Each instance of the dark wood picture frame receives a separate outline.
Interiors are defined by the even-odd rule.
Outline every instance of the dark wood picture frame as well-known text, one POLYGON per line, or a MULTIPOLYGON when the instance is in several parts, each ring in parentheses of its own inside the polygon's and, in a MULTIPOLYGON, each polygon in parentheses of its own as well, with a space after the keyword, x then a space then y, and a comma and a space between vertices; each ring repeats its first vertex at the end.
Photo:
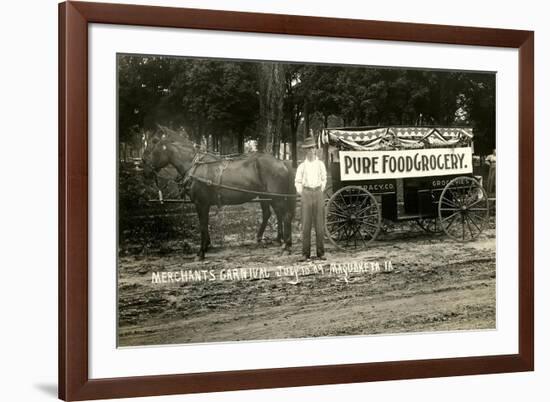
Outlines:
POLYGON ((527 31, 341 19, 113 4, 67 2, 59 5, 59 398, 66 400, 78 400, 175 394, 344 383, 526 371, 534 369, 534 153, 534 32, 527 31), (519 248, 519 354, 507 355, 301 367, 100 379, 89 379, 88 370, 88 51, 88 27, 90 23, 183 28, 383 40, 503 47, 519 49, 519 248))

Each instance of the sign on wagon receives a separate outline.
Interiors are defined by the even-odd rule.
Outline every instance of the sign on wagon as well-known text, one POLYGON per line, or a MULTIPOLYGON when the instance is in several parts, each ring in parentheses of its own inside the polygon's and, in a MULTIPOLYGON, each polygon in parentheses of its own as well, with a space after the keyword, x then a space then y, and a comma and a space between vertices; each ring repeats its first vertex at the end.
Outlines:
POLYGON ((472 151, 470 147, 462 147, 460 148, 444 148, 388 151, 340 151, 340 172, 342 181, 388 179, 397 178, 450 175, 472 173, 472 151))

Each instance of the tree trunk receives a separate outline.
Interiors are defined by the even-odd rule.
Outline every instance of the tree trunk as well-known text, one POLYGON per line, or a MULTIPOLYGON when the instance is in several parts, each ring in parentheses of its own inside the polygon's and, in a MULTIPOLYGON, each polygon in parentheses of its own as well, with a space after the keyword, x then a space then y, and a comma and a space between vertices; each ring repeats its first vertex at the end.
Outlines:
POLYGON ((297 124, 294 128, 292 124, 291 125, 291 150, 290 148, 293 163, 293 167, 296 168, 297 166, 297 128, 298 130, 297 124))
MULTIPOLYGON (((329 164, 329 153, 328 144, 324 144, 322 145, 323 153, 323 159, 326 167, 327 166, 328 168, 329 164)), ((325 114, 323 115, 324 119, 324 127, 325 129, 328 128, 328 121, 329 115, 327 114, 325 114)))
POLYGON ((300 120, 301 114, 296 104, 296 109, 290 119, 290 130, 291 136, 290 143, 291 141, 290 147, 290 151, 292 158, 293 163, 293 167, 296 168, 297 166, 297 132, 300 120))
POLYGON ((304 103, 304 134, 303 136, 304 140, 309 136, 310 116, 309 111, 309 107, 307 99, 306 99, 304 103))
POLYGON ((285 88, 285 76, 284 65, 277 63, 261 63, 259 67, 260 79, 260 131, 261 135, 258 144, 258 150, 264 152, 270 152, 274 155, 278 156, 283 122, 283 107, 285 88))
POLYGON ((238 140, 238 152, 239 154, 243 154, 244 152, 244 133, 240 132, 239 131, 238 140))

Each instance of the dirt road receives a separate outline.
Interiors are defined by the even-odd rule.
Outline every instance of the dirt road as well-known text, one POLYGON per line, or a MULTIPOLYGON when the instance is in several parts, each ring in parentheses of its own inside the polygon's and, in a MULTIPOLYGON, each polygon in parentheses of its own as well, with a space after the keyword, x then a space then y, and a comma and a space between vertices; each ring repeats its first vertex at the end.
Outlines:
POLYGON ((495 231, 493 223, 476 242, 462 244, 451 240, 444 235, 425 234, 419 230, 398 230, 384 235, 367 250, 353 255, 328 248, 328 261, 297 264, 299 244, 294 247, 294 255, 282 257, 276 245, 257 245, 252 243, 214 248, 204 262, 193 262, 193 255, 174 252, 163 255, 121 256, 119 263, 119 346, 292 338, 428 331, 484 329, 495 328, 495 231))

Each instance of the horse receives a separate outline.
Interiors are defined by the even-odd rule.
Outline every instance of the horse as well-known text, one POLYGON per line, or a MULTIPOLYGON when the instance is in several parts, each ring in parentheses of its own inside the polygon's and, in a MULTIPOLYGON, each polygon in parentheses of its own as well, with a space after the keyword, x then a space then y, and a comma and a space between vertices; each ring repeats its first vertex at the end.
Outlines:
MULTIPOLYGON (((161 124, 157 124, 157 130, 148 143, 155 145, 158 141, 165 140, 169 142, 184 143, 196 147, 196 144, 191 141, 186 132, 177 131, 161 124)), ((263 198, 260 202, 262 213, 262 221, 257 233, 256 238, 258 245, 262 242, 264 233, 267 226, 272 215, 270 205, 270 201, 263 198)), ((275 244, 279 245, 283 245, 283 224, 281 221, 280 217, 277 217, 277 235, 274 241, 275 244)), ((284 160, 285 165, 294 178, 296 171, 291 160, 284 160)), ((148 146, 145 151, 144 160, 147 159, 147 154, 151 152, 152 147, 148 146)), ((291 206, 292 210, 292 219, 294 216, 295 206, 291 206)), ((218 155, 210 154, 213 158, 218 155)), ((208 240, 208 244, 210 244, 210 240, 208 240)))
POLYGON ((295 198, 294 171, 289 163, 279 160, 269 154, 261 153, 244 154, 232 159, 224 159, 210 153, 200 151, 192 142, 182 140, 176 141, 165 136, 151 145, 150 149, 146 150, 143 157, 145 176, 151 176, 167 166, 172 164, 182 177, 188 178, 190 184, 187 192, 196 209, 199 219, 201 238, 201 243, 196 260, 203 260, 210 243, 210 238, 208 230, 209 210, 212 205, 236 205, 248 202, 260 196, 268 201, 261 201, 263 220, 257 235, 257 241, 261 239, 271 213, 270 206, 276 214, 283 243, 283 253, 290 253, 291 243, 291 222, 294 216, 296 202, 295 198))

